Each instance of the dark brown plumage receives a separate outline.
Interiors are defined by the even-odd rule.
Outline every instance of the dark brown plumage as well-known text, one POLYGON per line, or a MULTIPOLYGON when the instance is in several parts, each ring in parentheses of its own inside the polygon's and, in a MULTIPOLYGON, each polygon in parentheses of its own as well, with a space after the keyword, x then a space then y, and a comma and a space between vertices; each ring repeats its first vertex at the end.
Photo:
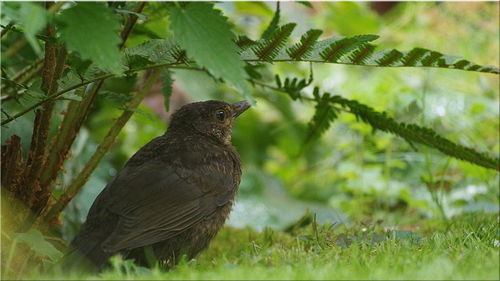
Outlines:
POLYGON ((131 258, 141 265, 149 265, 150 255, 144 253, 153 253, 165 265, 174 265, 182 254, 186 253, 188 258, 192 258, 205 248, 224 223, 231 209, 241 177, 240 158, 231 144, 231 132, 234 119, 250 106, 246 101, 231 105, 220 101, 206 101, 185 105, 173 115, 167 132, 162 136, 155 138, 138 151, 111 182, 104 189, 95 200, 90 210, 85 223, 71 244, 71 249, 64 260, 67 265, 89 260, 92 267, 101 268, 105 266, 109 257, 119 253, 126 258, 131 258))

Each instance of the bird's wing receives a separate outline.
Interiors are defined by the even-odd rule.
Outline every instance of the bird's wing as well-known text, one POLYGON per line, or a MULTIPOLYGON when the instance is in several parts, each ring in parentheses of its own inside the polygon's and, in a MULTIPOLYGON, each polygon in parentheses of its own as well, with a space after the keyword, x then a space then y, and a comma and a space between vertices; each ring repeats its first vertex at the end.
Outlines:
POLYGON ((207 166, 200 166, 197 170, 177 169, 158 162, 150 162, 137 167, 126 167, 108 187, 109 191, 110 204, 106 206, 110 212, 118 215, 119 221, 113 232, 101 245, 106 252, 115 252, 126 249, 131 249, 153 244, 167 239, 176 235, 214 213, 224 200, 226 204, 231 199, 227 198, 227 190, 232 189, 233 182, 230 173, 221 173, 211 169, 207 166))

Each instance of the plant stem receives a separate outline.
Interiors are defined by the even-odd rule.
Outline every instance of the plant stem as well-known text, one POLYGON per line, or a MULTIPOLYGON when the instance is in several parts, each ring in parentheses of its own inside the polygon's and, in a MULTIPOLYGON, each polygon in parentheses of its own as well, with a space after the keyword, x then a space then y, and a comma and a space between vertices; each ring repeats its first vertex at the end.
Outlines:
MULTIPOLYGON (((104 81, 105 80, 101 80, 94 84, 89 92, 85 95, 83 95, 83 90, 80 88, 82 99, 81 101, 72 101, 68 104, 65 116, 59 129, 53 140, 53 145, 52 145, 48 156, 48 160, 46 164, 46 168, 41 175, 41 186, 48 186, 54 181, 58 174, 80 129, 87 117, 90 111, 92 105, 104 81)), ((124 46, 126 41, 137 20, 137 16, 132 14, 129 18, 121 34, 122 41, 120 47, 121 50, 124 46)), ((140 2, 134 10, 134 12, 139 13, 144 9, 146 2, 140 2)))
MULTIPOLYGON (((33 204, 37 204, 39 196, 34 195, 40 192, 46 193, 46 190, 41 190, 38 185, 35 186, 41 169, 46 151, 46 144, 48 137, 48 132, 50 128, 50 119, 52 115, 53 107, 54 103, 51 101, 44 104, 42 109, 38 109, 36 113, 30 148, 26 165, 26 172, 21 187, 31 191, 33 198, 33 204)), ((42 73, 42 85, 41 87, 47 96, 50 96, 52 92, 52 82, 56 74, 57 56, 57 47, 52 43, 48 41, 45 45, 45 50, 44 63, 42 73)), ((55 33, 55 26, 50 24, 47 28, 47 35, 52 37, 55 33)))
POLYGON ((123 113, 115 122, 110 129, 107 134, 98 146, 96 150, 77 177, 72 180, 56 203, 47 213, 45 217, 45 221, 51 221, 59 215, 59 214, 76 194, 80 191, 81 187, 86 183, 89 177, 105 154, 114 142, 117 136, 123 127, 133 114, 135 109, 137 108, 144 98, 150 91, 151 87, 156 83, 161 74, 161 69, 155 69, 147 79, 144 84, 137 93, 133 99, 128 105, 123 113))
MULTIPOLYGON (((1 126, 5 125, 20 117, 41 105, 45 103, 55 99, 60 96, 68 92, 78 88, 85 85, 95 82, 107 79, 116 76, 113 74, 103 74, 95 78, 79 83, 62 90, 61 90, 54 94, 47 97, 36 103, 24 110, 16 114, 11 117, 4 120, 0 123, 1 126)), ((143 70, 159 68, 176 64, 177 62, 172 63, 166 63, 148 66, 136 69, 125 71, 126 74, 134 73, 143 70)))
MULTIPOLYGON (((121 35, 122 41, 120 45, 120 49, 123 49, 125 45, 126 41, 136 22, 138 18, 136 15, 131 15, 124 28, 122 31, 121 35)), ((145 6, 147 2, 141 2, 134 10, 134 12, 139 13, 141 13, 145 6)))

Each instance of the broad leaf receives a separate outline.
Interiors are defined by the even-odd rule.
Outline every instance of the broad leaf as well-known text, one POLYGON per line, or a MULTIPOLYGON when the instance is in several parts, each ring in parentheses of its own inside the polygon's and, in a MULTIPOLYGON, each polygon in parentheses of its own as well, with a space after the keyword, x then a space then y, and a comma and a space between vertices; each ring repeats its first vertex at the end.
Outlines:
POLYGON ((20 243, 24 243, 28 245, 38 256, 47 257, 53 261, 57 261, 62 257, 62 253, 53 246, 52 244, 45 240, 45 239, 41 232, 37 230, 32 229, 25 233, 16 233, 14 237, 15 240, 20 243))
POLYGON ((246 81, 247 76, 244 70, 245 63, 238 57, 238 48, 234 42, 235 37, 231 30, 231 26, 225 17, 219 11, 214 9, 212 4, 199 2, 190 2, 182 8, 178 6, 172 8, 170 13, 171 23, 171 28, 174 34, 176 40, 182 48, 186 50, 188 57, 192 58, 201 66, 207 68, 210 73, 215 77, 224 79, 230 84, 240 90, 249 98, 250 89, 246 81))
POLYGON ((24 32, 25 37, 32 47, 37 54, 41 54, 41 49, 39 44, 36 38, 36 34, 44 28, 47 22, 47 14, 45 9, 39 3, 27 2, 6 2, 2 8, 4 9, 3 13, 4 13, 11 18, 16 22, 22 25, 24 32))
POLYGON ((90 2, 80 2, 76 5, 63 11, 59 18, 61 25, 60 29, 61 35, 61 39, 66 43, 68 50, 80 52, 82 59, 91 59, 96 65, 104 70, 117 74, 121 74, 124 69, 120 62, 120 54, 118 45, 121 41, 117 31, 120 27, 118 18, 104 3, 90 2))

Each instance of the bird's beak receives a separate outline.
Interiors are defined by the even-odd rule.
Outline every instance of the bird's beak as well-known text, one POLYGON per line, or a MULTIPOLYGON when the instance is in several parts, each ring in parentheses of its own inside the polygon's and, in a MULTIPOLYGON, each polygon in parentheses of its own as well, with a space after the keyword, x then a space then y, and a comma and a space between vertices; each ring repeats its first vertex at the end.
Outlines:
POLYGON ((241 101, 237 103, 231 105, 233 110, 233 118, 236 118, 250 107, 250 104, 247 102, 245 101, 241 101))

